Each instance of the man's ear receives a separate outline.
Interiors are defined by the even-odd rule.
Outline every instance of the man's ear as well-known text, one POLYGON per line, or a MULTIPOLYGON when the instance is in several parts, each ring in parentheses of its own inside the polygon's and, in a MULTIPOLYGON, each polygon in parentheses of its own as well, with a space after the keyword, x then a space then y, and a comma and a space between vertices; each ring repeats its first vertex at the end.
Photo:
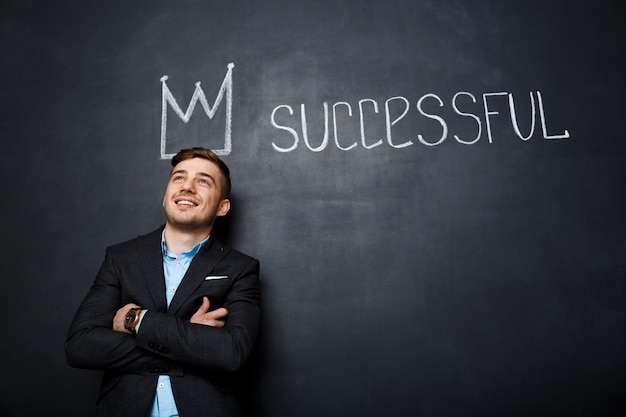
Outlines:
POLYGON ((225 216, 228 212, 230 208, 230 200, 228 199, 223 199, 220 203, 218 210, 216 215, 219 217, 221 216, 225 216))

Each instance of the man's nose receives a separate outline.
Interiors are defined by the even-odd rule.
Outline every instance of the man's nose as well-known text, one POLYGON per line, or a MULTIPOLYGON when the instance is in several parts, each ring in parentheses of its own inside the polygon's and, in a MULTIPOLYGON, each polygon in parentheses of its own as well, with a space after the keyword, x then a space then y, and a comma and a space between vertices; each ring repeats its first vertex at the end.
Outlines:
POLYGON ((192 191, 192 193, 195 189, 194 185, 194 181, 191 179, 186 179, 183 184, 182 187, 183 190, 192 191))

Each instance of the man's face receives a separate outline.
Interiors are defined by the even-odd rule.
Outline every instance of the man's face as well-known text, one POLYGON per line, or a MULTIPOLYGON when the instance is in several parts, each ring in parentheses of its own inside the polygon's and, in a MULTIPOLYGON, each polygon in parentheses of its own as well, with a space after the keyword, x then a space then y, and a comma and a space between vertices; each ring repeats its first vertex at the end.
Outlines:
POLYGON ((216 217, 225 215, 231 206, 229 200, 221 198, 222 185, 221 181, 222 175, 217 165, 210 161, 202 158, 193 158, 182 161, 173 168, 170 177, 163 202, 167 224, 182 230, 194 231, 198 229, 211 228, 216 217))

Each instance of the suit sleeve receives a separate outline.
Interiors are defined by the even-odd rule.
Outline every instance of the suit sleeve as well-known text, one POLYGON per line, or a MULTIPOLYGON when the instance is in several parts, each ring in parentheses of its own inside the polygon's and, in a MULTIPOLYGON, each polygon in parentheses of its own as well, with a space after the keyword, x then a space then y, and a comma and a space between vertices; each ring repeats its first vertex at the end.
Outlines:
POLYGON ((113 370, 125 372, 140 372, 162 359, 156 355, 138 347, 134 336, 112 330, 113 318, 116 312, 122 305, 123 298, 121 284, 113 264, 113 257, 111 248, 107 248, 105 259, 90 290, 82 302, 70 326, 65 345, 67 362, 72 366, 82 368, 106 370, 113 370))
POLYGON ((175 317, 168 314, 150 310, 144 315, 140 330, 136 337, 138 346, 161 356, 169 361, 173 361, 197 368, 213 369, 232 372, 238 370, 245 362, 253 349, 259 326, 259 261, 241 254, 236 254, 227 263, 237 265, 237 274, 223 305, 229 312, 225 327, 219 328, 190 323, 188 318, 175 317))

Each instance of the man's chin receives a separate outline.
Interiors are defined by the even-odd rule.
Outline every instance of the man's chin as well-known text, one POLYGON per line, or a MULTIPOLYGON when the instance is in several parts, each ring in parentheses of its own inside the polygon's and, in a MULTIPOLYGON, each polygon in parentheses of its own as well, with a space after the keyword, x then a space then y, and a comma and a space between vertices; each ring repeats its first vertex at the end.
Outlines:
POLYGON ((196 232, 208 228, 212 227, 212 222, 199 220, 194 218, 190 219, 183 219, 167 218, 167 225, 178 230, 186 232, 196 232))

